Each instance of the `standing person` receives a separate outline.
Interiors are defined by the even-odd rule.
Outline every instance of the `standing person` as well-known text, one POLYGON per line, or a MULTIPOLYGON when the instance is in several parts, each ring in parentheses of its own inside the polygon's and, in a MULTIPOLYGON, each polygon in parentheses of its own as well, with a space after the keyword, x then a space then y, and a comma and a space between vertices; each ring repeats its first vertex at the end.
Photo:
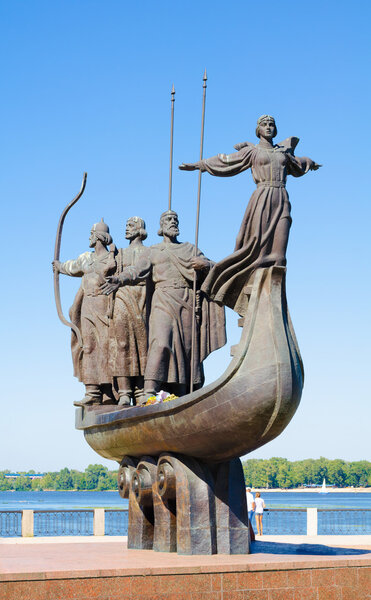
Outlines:
POLYGON ((265 504, 264 500, 261 497, 260 492, 256 492, 255 499, 255 514, 258 533, 258 535, 263 535, 263 530, 262 521, 265 504))
POLYGON ((286 186, 287 176, 301 177, 310 170, 315 171, 321 166, 309 158, 295 156, 294 151, 299 141, 297 137, 290 137, 278 144, 274 144, 273 140, 277 133, 276 123, 271 115, 263 115, 257 121, 256 134, 260 141, 257 145, 247 142, 235 145, 237 152, 228 155, 222 154, 194 163, 180 164, 179 169, 189 171, 197 169, 215 176, 224 177, 234 176, 251 168, 253 178, 257 186, 248 204, 237 238, 234 254, 222 259, 210 272, 203 285, 204 291, 214 300, 225 304, 241 314, 244 308, 244 297, 243 288, 253 271, 258 268, 274 265, 286 266, 286 251, 291 223, 290 204, 286 186))
MULTIPOLYGON (((193 277, 196 270, 198 288, 213 265, 200 251, 194 256, 194 245, 188 242, 182 243, 177 240, 179 233, 178 215, 172 209, 161 214, 159 235, 163 237, 163 241, 151 247, 149 258, 141 258, 135 267, 125 267, 119 277, 108 277, 105 285, 101 286, 102 291, 107 294, 114 292, 122 285, 134 285, 145 277, 151 278, 154 286, 149 323, 149 342, 144 381, 145 396, 151 396, 162 389, 180 396, 189 392, 190 383, 191 339, 193 304, 193 277)), ((194 390, 200 388, 204 384, 203 362, 209 353, 223 346, 226 341, 224 308, 204 297, 199 301, 195 350, 194 390)))
POLYGON ((249 520, 251 523, 255 508, 255 504, 254 497, 251 491, 251 488, 247 488, 246 498, 247 500, 248 514, 249 520))
POLYGON ((113 298, 107 298, 99 289, 105 277, 116 271, 115 249, 108 227, 103 221, 92 225, 89 241, 89 247, 93 250, 81 254, 77 259, 61 262, 56 260, 52 263, 54 271, 70 276, 82 278, 81 286, 76 296, 70 311, 71 322, 78 326, 81 332, 83 343, 82 349, 77 342, 76 334, 72 333, 71 348, 74 370, 74 375, 85 384, 86 391, 85 396, 82 400, 73 402, 75 406, 102 404, 103 398, 112 398, 112 377, 109 365, 109 352, 110 330, 112 319, 113 298), (110 244, 110 251, 106 248, 110 244))
MULTIPOLYGON (((143 377, 146 364, 147 350, 147 314, 149 299, 147 281, 145 277, 134 285, 123 286, 119 288, 115 295, 113 317, 113 346, 111 359, 113 364, 113 374, 119 398, 118 406, 129 406, 132 397, 139 405, 142 401, 144 383, 143 377)), ((144 220, 136 216, 128 219, 126 225, 125 236, 129 243, 129 247, 119 249, 117 255, 117 276, 128 267, 136 265, 141 258, 148 256, 149 249, 142 244, 147 237, 144 220)))

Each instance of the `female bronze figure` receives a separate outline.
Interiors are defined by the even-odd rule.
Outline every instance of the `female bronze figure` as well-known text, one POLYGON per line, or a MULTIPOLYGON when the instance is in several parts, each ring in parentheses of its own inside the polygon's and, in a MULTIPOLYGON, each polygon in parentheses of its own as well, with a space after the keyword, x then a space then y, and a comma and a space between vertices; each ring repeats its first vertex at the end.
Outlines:
POLYGON ((258 268, 276 265, 283 267, 286 263, 286 252, 291 222, 289 197, 285 187, 288 174, 298 178, 311 170, 317 170, 321 165, 306 157, 301 158, 294 155, 294 151, 299 141, 297 137, 291 137, 278 144, 272 143, 277 131, 274 118, 269 115, 263 115, 257 121, 256 134, 260 142, 256 145, 246 142, 235 146, 237 152, 229 155, 223 154, 191 164, 182 164, 179 168, 183 170, 192 170, 199 169, 215 176, 233 176, 251 168, 253 178, 257 186, 248 204, 237 238, 234 253, 217 263, 210 272, 203 285, 203 290, 214 300, 231 307, 241 314, 243 310, 242 290, 253 271, 258 268))

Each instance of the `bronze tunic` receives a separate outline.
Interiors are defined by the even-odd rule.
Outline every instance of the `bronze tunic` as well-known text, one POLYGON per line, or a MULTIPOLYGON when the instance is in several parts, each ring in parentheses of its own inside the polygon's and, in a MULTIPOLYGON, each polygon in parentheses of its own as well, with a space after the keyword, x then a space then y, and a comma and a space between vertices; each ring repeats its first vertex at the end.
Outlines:
MULTIPOLYGON (((146 364, 147 350, 147 319, 148 297, 146 277, 135 284, 120 287, 115 296, 113 318, 113 327, 112 356, 111 356, 113 375, 131 377, 143 375, 146 364)), ((117 273, 121 273, 123 268, 136 265, 139 259, 145 259, 149 254, 149 249, 142 245, 130 245, 126 248, 118 250, 117 261, 117 273)))
POLYGON ((84 348, 79 347, 75 334, 72 332, 71 347, 75 376, 86 385, 91 384, 98 385, 112 382, 112 378, 108 362, 109 351, 110 328, 112 320, 112 298, 100 293, 100 285, 105 282, 105 277, 116 270, 116 262, 113 252, 106 252, 103 256, 98 256, 93 252, 85 252, 75 260, 69 260, 61 264, 60 272, 75 277, 82 277, 82 283, 70 311, 71 321, 78 326, 81 332, 84 348))
MULTIPOLYGON (((135 268, 129 267, 122 274, 134 283, 143 277, 151 277, 155 288, 152 299, 149 323, 149 340, 145 380, 155 380, 164 383, 184 384, 189 387, 190 379, 191 338, 193 295, 193 269, 189 263, 194 254, 194 246, 189 243, 170 243, 162 242, 151 247, 149 257, 138 262, 135 268)), ((202 386, 204 379, 202 361, 213 351, 224 345, 226 341, 224 309, 204 298, 200 308, 200 314, 195 343, 195 361, 194 382, 195 386, 202 386)), ((200 285, 205 274, 199 270, 197 275, 200 285)), ((197 256, 204 256, 199 251, 197 256)))

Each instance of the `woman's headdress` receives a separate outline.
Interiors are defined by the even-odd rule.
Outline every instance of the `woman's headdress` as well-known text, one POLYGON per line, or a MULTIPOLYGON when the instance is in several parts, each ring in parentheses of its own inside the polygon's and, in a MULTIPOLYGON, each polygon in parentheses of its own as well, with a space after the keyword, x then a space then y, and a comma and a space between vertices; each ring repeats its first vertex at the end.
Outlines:
POLYGON ((277 134, 277 129, 274 117, 270 115, 266 114, 264 114, 258 118, 257 123, 256 131, 255 132, 257 137, 261 137, 259 135, 259 127, 262 122, 268 119, 269 119, 273 120, 275 128, 274 129, 273 137, 275 137, 277 134))

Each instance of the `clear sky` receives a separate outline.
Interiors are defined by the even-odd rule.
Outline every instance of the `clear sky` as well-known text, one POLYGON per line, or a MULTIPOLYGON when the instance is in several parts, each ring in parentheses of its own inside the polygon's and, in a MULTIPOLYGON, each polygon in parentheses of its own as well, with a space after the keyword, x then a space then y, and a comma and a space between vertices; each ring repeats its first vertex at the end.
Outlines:
MULTIPOLYGON (((125 246, 124 223, 129 216, 138 215, 147 220, 148 244, 156 243, 159 215, 167 208, 171 85, 176 87, 174 146, 174 164, 198 160, 203 70, 208 71, 204 156, 233 151, 233 144, 247 140, 255 143, 255 121, 263 112, 276 116, 279 141, 293 134, 301 139, 296 154, 312 157, 324 168, 288 182, 293 221, 288 252, 287 290, 289 307, 305 364, 306 380, 301 405, 284 434, 249 457, 283 456, 292 460, 320 456, 350 460, 370 459, 370 192, 370 126, 369 29, 371 6, 367 0, 294 3, 246 1, 134 2, 82 0, 2 1, 0 5, 0 47, 2 90, 0 102, 2 158, 0 163, 3 231, 2 242, 3 265, 1 379, 0 468, 54 470, 67 466, 82 469, 94 461, 116 467, 100 458, 87 445, 81 432, 75 431, 73 400, 83 397, 83 386, 72 375, 68 329, 59 322, 54 303, 51 268, 57 223, 62 210, 80 188, 83 171, 89 172, 85 195, 66 217, 60 259, 73 258, 87 249, 90 226, 104 215, 117 246, 125 246)), ((231 252, 247 202, 254 188, 250 171, 233 178, 203 176, 199 247, 215 261, 231 252)), ((174 170, 173 207, 180 213, 181 241, 194 241, 197 174, 174 170)), ((207 381, 217 379, 229 361, 229 346, 237 341, 236 315, 228 316, 228 346, 207 360, 207 381)), ((64 277, 60 287, 66 315, 80 281, 64 277)))

